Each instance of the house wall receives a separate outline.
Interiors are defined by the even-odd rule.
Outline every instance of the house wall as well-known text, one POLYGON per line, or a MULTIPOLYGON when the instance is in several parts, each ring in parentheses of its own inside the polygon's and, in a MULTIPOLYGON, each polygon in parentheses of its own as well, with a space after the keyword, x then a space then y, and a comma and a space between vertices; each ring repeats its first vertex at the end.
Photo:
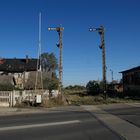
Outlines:
POLYGON ((136 91, 136 92, 140 92, 140 70, 134 70, 136 71, 127 72, 123 73, 123 87, 125 92, 136 91))
POLYGON ((114 85, 114 89, 118 92, 123 92, 123 85, 122 84, 118 85, 120 84, 116 85, 114 85))
POLYGON ((124 91, 140 91, 140 86, 136 85, 124 85, 124 91))
MULTIPOLYGON (((24 88, 24 84, 28 81, 29 77, 29 74, 32 73, 32 72, 24 72, 22 73, 13 73, 15 74, 11 73, 8 73, 8 75, 0 75, 0 83, 4 83, 2 84, 7 83, 5 84, 9 83, 8 84, 10 83, 16 87, 16 88, 23 89, 24 88)), ((33 74, 34 72, 33 70, 33 74)))
POLYGON ((140 70, 136 70, 138 71, 135 71, 123 73, 123 83, 126 85, 140 85, 140 70))
POLYGON ((21 73, 14 73, 13 75, 15 79, 16 84, 15 82, 16 86, 17 87, 23 89, 24 85, 24 83, 26 83, 29 77, 29 74, 32 72, 25 72, 21 73))

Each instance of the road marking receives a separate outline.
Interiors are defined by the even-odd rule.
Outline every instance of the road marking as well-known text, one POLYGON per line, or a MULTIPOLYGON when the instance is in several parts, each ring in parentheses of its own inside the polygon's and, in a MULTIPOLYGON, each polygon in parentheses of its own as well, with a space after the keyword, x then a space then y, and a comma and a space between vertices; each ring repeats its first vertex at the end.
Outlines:
POLYGON ((73 121, 69 121, 57 122, 48 123, 34 124, 28 125, 16 126, 4 127, 0 128, 0 131, 14 130, 16 130, 19 129, 17 130, 22 129, 32 128, 39 127, 53 126, 63 125, 70 124, 79 123, 82 121, 78 120, 71 120, 73 121))

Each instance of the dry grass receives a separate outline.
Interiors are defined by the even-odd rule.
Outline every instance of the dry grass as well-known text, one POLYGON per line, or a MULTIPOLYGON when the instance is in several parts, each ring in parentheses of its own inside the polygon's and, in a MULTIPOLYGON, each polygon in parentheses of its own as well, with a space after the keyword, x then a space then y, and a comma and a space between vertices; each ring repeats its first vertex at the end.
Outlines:
POLYGON ((51 98, 43 101, 42 105, 40 106, 47 107, 51 107, 62 106, 67 105, 66 99, 61 95, 59 95, 59 96, 55 98, 51 98))
POLYGON ((84 94, 86 93, 81 93, 77 92, 79 93, 65 92, 65 95, 67 99, 71 104, 78 105, 95 105, 104 104, 119 103, 127 103, 138 102, 131 99, 122 99, 115 97, 117 98, 113 98, 107 97, 106 99, 102 96, 104 95, 100 95, 94 96, 84 94))
POLYGON ((104 103, 105 105, 106 101, 103 97, 97 96, 82 96, 84 97, 77 95, 67 95, 67 97, 71 104, 84 105, 90 105, 99 104, 103 104, 104 103))

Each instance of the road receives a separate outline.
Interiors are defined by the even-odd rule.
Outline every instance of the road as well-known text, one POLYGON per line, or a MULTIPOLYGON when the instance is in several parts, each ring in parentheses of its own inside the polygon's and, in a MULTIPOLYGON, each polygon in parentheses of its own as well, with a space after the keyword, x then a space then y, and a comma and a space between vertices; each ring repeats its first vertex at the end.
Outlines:
MULTIPOLYGON (((93 111, 92 112, 87 110, 82 107, 76 107, 72 106, 74 107, 69 107, 58 109, 53 110, 55 111, 42 112, 31 114, 30 113, 14 115, 10 116, 0 116, 0 140, 31 140, 84 140, 120 140, 124 139, 123 137, 99 120, 97 116, 94 114, 98 113, 93 111)), ((107 111, 111 111, 111 107, 104 107, 101 109, 107 109, 107 111)), ((138 111, 136 106, 132 108, 138 111)))
POLYGON ((118 117, 127 121, 138 127, 140 127, 140 105, 134 104, 125 104, 120 105, 116 105, 118 106, 114 105, 106 107, 102 107, 102 109, 103 109, 109 113, 114 114, 112 115, 118 116, 118 117))

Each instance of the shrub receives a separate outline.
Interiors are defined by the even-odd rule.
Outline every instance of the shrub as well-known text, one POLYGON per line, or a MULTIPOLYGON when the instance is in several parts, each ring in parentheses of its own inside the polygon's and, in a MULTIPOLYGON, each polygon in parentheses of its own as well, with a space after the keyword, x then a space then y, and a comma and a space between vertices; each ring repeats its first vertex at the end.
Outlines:
POLYGON ((86 86, 87 92, 88 94, 95 95, 99 94, 100 90, 100 88, 99 84, 95 81, 93 80, 94 81, 89 81, 86 86))
POLYGON ((15 89, 14 88, 14 86, 12 82, 13 81, 13 77, 8 75, 0 75, 0 91, 7 91, 15 89))
POLYGON ((0 91, 12 91, 14 88, 15 87, 11 84, 0 84, 0 91))

